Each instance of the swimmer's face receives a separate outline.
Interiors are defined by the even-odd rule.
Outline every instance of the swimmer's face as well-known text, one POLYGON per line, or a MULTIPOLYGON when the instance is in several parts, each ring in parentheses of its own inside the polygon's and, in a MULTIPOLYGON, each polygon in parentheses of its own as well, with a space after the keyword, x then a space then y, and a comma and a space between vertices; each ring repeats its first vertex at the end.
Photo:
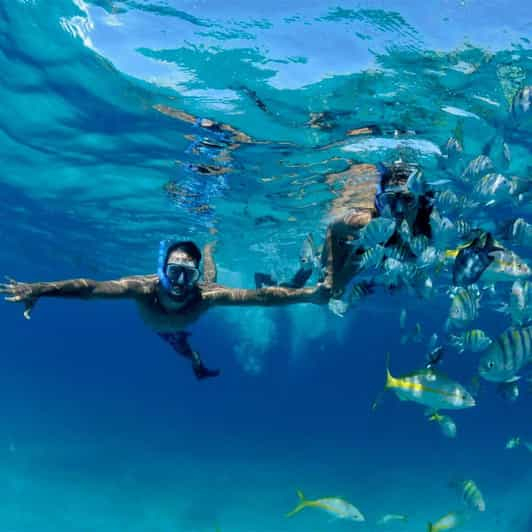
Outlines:
POLYGON ((199 265, 189 253, 181 249, 176 249, 171 252, 168 257, 165 269, 167 277, 172 287, 172 294, 176 297, 182 297, 184 298, 194 290, 199 280, 199 265))

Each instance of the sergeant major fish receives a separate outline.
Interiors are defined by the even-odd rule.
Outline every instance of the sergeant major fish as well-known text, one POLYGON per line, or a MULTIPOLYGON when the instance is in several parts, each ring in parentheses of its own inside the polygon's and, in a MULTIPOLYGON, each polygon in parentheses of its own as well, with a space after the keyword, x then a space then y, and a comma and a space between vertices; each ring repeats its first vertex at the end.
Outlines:
POLYGON ((451 290, 451 305, 447 322, 447 326, 448 330, 451 326, 460 327, 464 327, 469 323, 477 318, 480 304, 480 291, 476 285, 472 285, 467 288, 459 287, 451 290))
POLYGON ((354 506, 343 498, 335 497, 329 497, 312 500, 305 499, 304 494, 299 490, 297 490, 297 495, 299 499, 298 505, 293 510, 287 514, 287 517, 291 517, 298 513, 305 508, 309 508, 312 507, 322 509, 334 517, 350 521, 361 522, 365 521, 365 518, 361 512, 354 506))
POLYGON ((366 248, 371 248, 379 244, 385 244, 395 231, 396 224, 394 220, 382 217, 371 220, 360 232, 360 239, 352 243, 366 248))
POLYGON ((532 361, 532 326, 518 328, 512 327, 503 332, 486 350, 480 360, 479 365, 479 374, 486 380, 494 382, 509 382, 517 380, 519 371, 532 361))
POLYGON ((501 174, 495 173, 489 173, 482 177, 474 188, 474 194, 480 199, 486 201, 486 205, 491 205, 500 202, 505 202, 511 200, 519 191, 519 187, 516 181, 501 174))
POLYGON ((461 335, 450 335, 450 343, 461 353, 467 350, 476 353, 484 351, 491 343, 491 339, 487 336, 485 332, 479 329, 474 329, 463 332, 461 335))
POLYGON ((482 512, 486 511, 486 506, 484 498, 480 490, 476 484, 473 480, 464 480, 453 483, 454 487, 455 487, 461 492, 464 503, 470 508, 477 511, 482 512))
POLYGON ((483 175, 494 170, 494 165, 490 158, 484 155, 479 155, 468 164, 462 175, 462 179, 466 181, 470 181, 475 179, 482 175, 483 175))
POLYGON ((349 293, 348 300, 349 304, 355 303, 367 296, 373 294, 374 290, 374 283, 367 281, 362 281, 357 283, 349 284, 345 291, 349 293))

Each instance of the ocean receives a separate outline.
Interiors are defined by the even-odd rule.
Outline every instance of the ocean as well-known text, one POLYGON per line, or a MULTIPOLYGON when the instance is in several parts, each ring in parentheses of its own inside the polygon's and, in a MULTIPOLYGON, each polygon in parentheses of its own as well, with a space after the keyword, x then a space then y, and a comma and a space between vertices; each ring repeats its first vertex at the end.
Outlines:
MULTIPOLYGON (((458 175, 445 166, 447 138, 462 139, 464 165, 480 153, 491 157, 495 170, 526 183, 521 196, 481 206, 484 222, 494 227, 519 216, 532 223, 527 186, 532 179, 532 109, 511 110, 519 90, 532 84, 532 7, 523 2, 438 1, 333 3, 291 0, 263 5, 257 2, 89 0, 1 0, 0 5, 0 127, 0 273, 27 282, 89 277, 98 280, 155 273, 160 240, 187 238, 204 245, 215 240, 219 284, 253 289, 255 272, 266 272, 284 281, 296 272, 300 245, 309 232, 320 246, 349 166, 406 160, 418 164, 436 187, 466 194, 458 175), (370 135, 352 131, 370 127, 370 135)), ((411 291, 378 289, 339 318, 325 304, 211 309, 188 329, 191 343, 208 366, 222 369, 220 377, 197 382, 188 364, 143 323, 133 301, 40 298, 28 322, 20 305, 1 302, 0 530, 4 532, 231 532, 422 531, 450 511, 467 511, 455 481, 473 478, 486 500, 486 512, 468 511, 459 529, 465 532, 532 532, 532 454, 523 446, 508 451, 506 441, 517 436, 532 442, 532 395, 525 370, 516 402, 503 399, 495 384, 481 380, 476 407, 449 413, 459 427, 456 439, 446 438, 420 405, 402 401, 388 390, 376 408, 371 407, 384 388, 387 351, 394 376, 424 367, 431 334, 445 344, 441 370, 473 389, 480 354, 458 352, 447 343, 445 325, 449 310, 449 264, 433 279, 437 290, 428 300, 411 291), (296 489, 310 498, 343 496, 366 516, 363 524, 335 518, 313 507, 286 518, 298 502, 296 489), (406 331, 418 330, 418 337, 402 344, 401 309, 407 312, 406 331), (385 514, 404 514, 409 520, 376 525, 385 514)), ((492 302, 507 302, 513 280, 484 288, 476 326, 494 338, 512 323, 492 302)), ((532 260, 531 246, 515 246, 523 260, 532 260)))

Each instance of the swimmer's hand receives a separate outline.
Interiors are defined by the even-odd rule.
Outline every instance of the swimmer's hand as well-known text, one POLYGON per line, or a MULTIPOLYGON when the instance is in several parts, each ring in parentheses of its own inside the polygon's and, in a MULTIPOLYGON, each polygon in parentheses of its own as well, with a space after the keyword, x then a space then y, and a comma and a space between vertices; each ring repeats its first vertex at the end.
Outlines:
POLYGON ((36 303, 38 298, 35 294, 32 284, 17 282, 14 278, 6 277, 6 283, 0 283, 0 294, 6 295, 5 300, 9 302, 20 302, 24 303, 24 317, 29 320, 31 317, 31 313, 36 303))

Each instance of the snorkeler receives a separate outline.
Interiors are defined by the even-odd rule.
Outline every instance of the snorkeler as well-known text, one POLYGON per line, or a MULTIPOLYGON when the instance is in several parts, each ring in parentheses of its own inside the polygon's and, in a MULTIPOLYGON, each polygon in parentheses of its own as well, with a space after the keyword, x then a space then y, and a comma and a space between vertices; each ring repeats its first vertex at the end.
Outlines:
POLYGON ((328 299, 328 290, 322 286, 294 289, 283 287, 270 287, 254 290, 231 288, 217 284, 217 273, 212 244, 204 247, 204 258, 203 279, 200 283, 200 265, 202 253, 193 241, 179 241, 169 244, 162 242, 159 251, 159 261, 157 274, 131 276, 109 281, 96 281, 84 278, 52 282, 20 283, 10 278, 6 284, 0 284, 0 293, 6 294, 6 301, 25 303, 24 317, 28 320, 34 307, 40 297, 55 297, 89 299, 133 299, 137 304, 141 318, 150 327, 179 354, 190 360, 196 378, 202 379, 219 375, 219 370, 208 369, 203 363, 199 354, 190 347, 188 339, 189 335, 185 330, 210 308, 217 306, 269 306, 305 303, 325 304, 328 299))
MULTIPOLYGON (((364 246, 355 244, 360 240, 361 232, 371 221, 380 216, 393 219, 397 228, 405 220, 412 236, 422 235, 431 238, 430 215, 432 210, 431 191, 425 191, 417 195, 410 191, 407 185, 409 178, 418 170, 417 166, 399 160, 389 165, 379 164, 353 164, 346 171, 327 175, 327 183, 334 188, 339 182, 343 185, 340 194, 333 200, 324 244, 321 251, 320 278, 332 292, 332 299, 338 299, 342 297, 347 287, 360 270, 360 264, 365 250, 364 246)), ((312 273, 312 263, 319 254, 312 248, 312 261, 301 262, 300 267, 291 281, 283 284, 299 288, 304 285, 312 273)), ((397 229, 385 242, 385 246, 398 246, 404 243, 397 229)), ((275 285, 275 281, 265 274, 256 274, 256 286, 275 285)), ((300 258, 306 255, 301 251, 300 258)))
MULTIPOLYGON (((341 193, 333 202, 322 255, 322 263, 325 273, 325 283, 332 291, 332 298, 341 298, 346 287, 360 270, 360 262, 365 251, 364 247, 355 243, 360 239, 361 231, 375 218, 382 216, 394 220, 397 228, 405 221, 412 236, 422 235, 431 238, 430 215, 432 210, 431 191, 425 191, 417 195, 412 192, 407 185, 410 177, 418 170, 417 166, 403 161, 397 161, 389 165, 354 164, 344 172, 337 174, 329 174, 327 181, 331 186, 338 182, 345 182, 341 193)), ((386 242, 385 246, 398 246, 404 243, 397 229, 386 242)))

